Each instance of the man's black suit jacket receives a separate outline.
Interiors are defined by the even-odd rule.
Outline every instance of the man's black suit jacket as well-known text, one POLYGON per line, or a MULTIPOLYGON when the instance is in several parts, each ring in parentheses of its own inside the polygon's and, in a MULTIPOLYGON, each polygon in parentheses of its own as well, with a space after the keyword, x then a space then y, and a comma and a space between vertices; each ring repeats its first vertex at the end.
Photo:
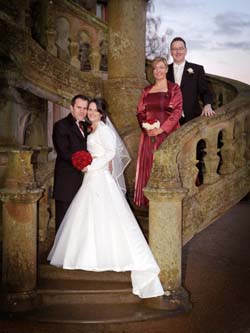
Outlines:
POLYGON ((54 175, 54 196, 55 200, 62 201, 66 201, 70 202, 74 197, 82 183, 83 179, 83 173, 72 166, 71 157, 74 152, 80 150, 87 150, 87 128, 88 127, 84 126, 84 132, 85 136, 84 138, 75 120, 70 113, 68 116, 58 121, 54 124, 53 131, 53 142, 57 155, 55 166, 54 175))
MULTIPOLYGON (((208 85, 203 66, 192 63, 186 61, 184 67, 183 74, 180 87, 182 92, 183 100, 183 108, 186 122, 200 115, 201 115, 202 109, 200 103, 200 99, 204 105, 209 104, 213 105, 213 97, 208 85)), ((175 82, 174 78, 173 63, 168 66, 167 79, 173 82, 175 82)))

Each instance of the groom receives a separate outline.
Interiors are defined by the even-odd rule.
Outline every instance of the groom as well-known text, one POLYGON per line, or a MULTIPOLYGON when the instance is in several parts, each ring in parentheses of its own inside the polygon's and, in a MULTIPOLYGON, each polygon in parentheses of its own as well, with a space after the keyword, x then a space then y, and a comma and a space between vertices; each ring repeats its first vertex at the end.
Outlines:
POLYGON ((183 112, 182 116, 180 120, 180 124, 183 124, 188 121, 196 117, 201 116, 199 115, 209 117, 215 115, 215 113, 212 109, 213 97, 208 85, 203 66, 189 62, 185 59, 187 52, 186 44, 185 40, 180 37, 175 37, 172 41, 170 45, 171 55, 173 59, 173 63, 169 65, 168 70, 167 79, 178 84, 181 88, 183 99, 183 112), (200 105, 200 100, 202 101, 203 110, 200 105))
POLYGON ((70 204, 81 185, 83 180, 83 173, 72 166, 71 157, 74 152, 80 150, 87 150, 87 123, 84 121, 87 114, 88 102, 89 101, 87 97, 83 95, 77 95, 72 98, 70 109, 72 111, 64 118, 58 121, 54 124, 52 137, 55 150, 57 154, 54 173, 54 191, 56 223, 56 231, 57 231, 70 204))

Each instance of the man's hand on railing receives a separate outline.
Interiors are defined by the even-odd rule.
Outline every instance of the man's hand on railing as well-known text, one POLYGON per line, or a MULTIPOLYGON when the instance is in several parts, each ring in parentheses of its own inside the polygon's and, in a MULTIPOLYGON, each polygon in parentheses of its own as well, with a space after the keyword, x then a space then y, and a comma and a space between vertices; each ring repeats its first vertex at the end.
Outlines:
POLYGON ((211 104, 206 104, 203 109, 201 115, 202 116, 210 117, 215 115, 216 114, 214 110, 212 110, 211 104))

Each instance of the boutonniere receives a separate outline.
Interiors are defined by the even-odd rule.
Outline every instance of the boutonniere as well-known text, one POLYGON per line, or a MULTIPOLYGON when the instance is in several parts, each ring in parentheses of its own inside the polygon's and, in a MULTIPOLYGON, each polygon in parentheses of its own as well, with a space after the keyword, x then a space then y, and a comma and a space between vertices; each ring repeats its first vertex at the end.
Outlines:
POLYGON ((189 74, 194 74, 194 72, 193 68, 188 68, 187 71, 189 74))

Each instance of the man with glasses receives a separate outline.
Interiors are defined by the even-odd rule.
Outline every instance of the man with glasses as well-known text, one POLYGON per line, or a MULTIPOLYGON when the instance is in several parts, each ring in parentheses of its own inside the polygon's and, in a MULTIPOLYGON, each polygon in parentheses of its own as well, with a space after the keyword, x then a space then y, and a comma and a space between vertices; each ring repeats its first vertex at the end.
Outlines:
POLYGON ((186 43, 181 37, 177 37, 172 40, 170 45, 171 51, 171 55, 173 59, 173 63, 169 65, 167 75, 167 79, 178 84, 181 89, 183 97, 183 112, 182 116, 180 120, 180 124, 183 124, 192 119, 198 116, 204 116, 209 117, 215 115, 215 113, 212 109, 213 97, 208 85, 203 66, 198 65, 187 61, 185 59, 187 52, 186 43), (200 101, 201 101, 203 105, 203 109, 201 108, 200 101))

